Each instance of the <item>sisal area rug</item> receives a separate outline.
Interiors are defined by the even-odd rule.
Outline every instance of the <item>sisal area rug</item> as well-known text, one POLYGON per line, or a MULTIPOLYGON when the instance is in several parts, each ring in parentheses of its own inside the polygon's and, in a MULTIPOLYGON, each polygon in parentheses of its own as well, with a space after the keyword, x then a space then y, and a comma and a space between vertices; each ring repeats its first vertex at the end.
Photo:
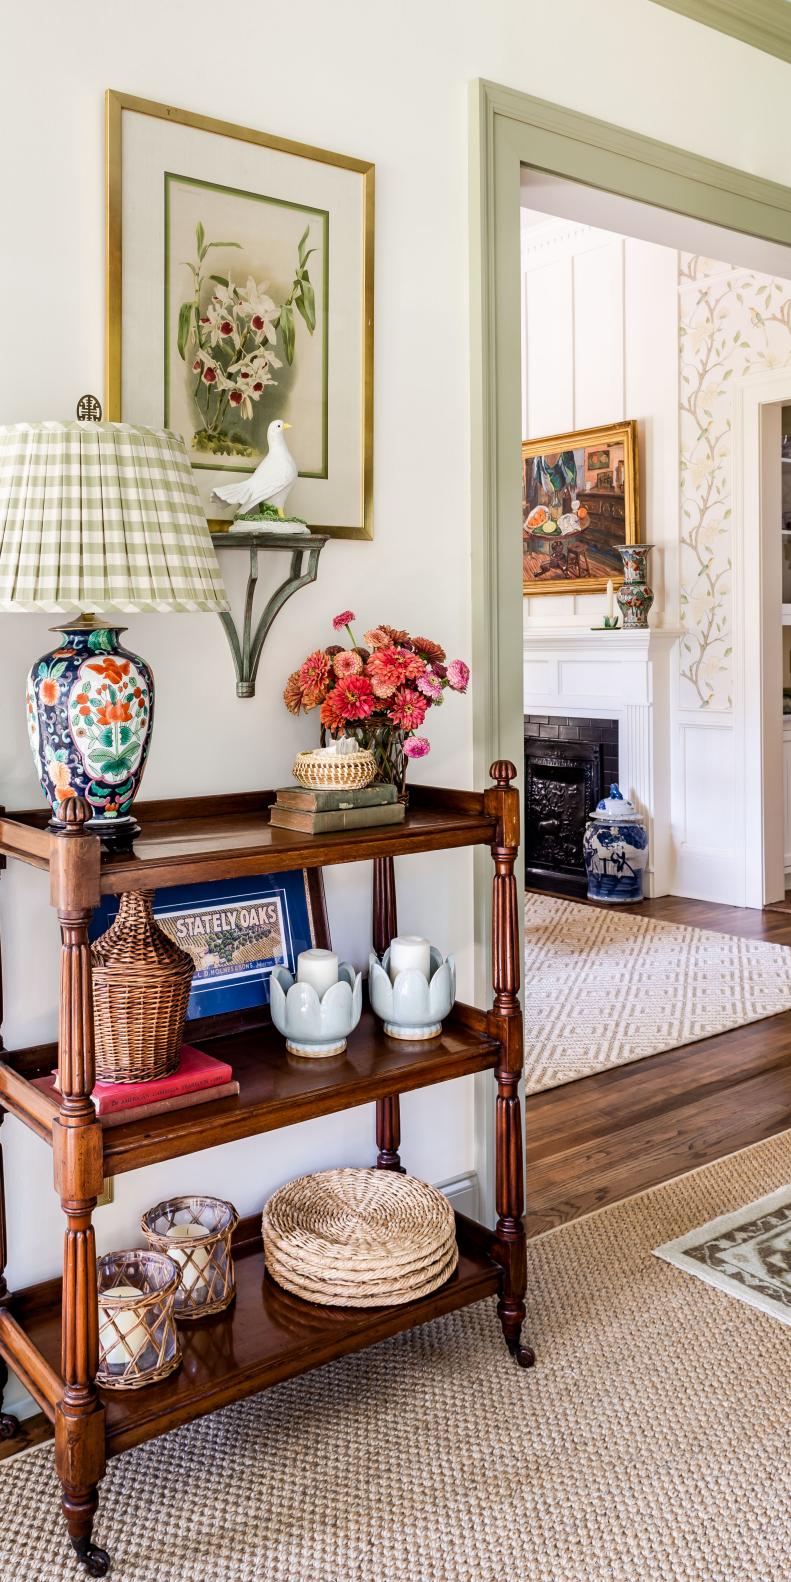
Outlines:
POLYGON ((628 914, 621 907, 597 908, 529 891, 525 898, 525 958, 524 977, 526 1093, 542 1091, 791 1009, 791 948, 628 914))
POLYGON ((777 1191, 730 1214, 721 1216, 656 1249, 657 1256, 737 1298, 759 1308, 791 1326, 791 1186, 784 1186, 777 1191))
MULTIPOLYGON (((538 1366, 526 1374, 510 1362, 489 1300, 218 1413, 112 1462, 103 1485, 96 1536, 113 1555, 116 1582, 417 1582, 788 1582, 791 1514, 783 1479, 791 1457, 788 1333, 782 1324, 654 1258, 651 1249, 790 1180, 791 1137, 787 1134, 547 1234, 528 1244, 530 1334, 538 1366)), ((0 1466, 0 1577, 6 1582, 75 1582, 81 1574, 63 1546, 51 1449, 45 1445, 0 1466)))

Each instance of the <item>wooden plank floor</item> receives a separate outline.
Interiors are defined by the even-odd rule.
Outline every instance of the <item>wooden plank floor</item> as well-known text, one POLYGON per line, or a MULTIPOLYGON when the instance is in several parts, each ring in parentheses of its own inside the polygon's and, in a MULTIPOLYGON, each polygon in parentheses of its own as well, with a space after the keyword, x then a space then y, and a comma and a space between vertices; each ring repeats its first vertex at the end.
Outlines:
MULTIPOLYGON (((526 1103, 527 1235, 534 1235, 731 1153, 791 1126, 791 1011, 530 1097, 526 1103)), ((628 909, 631 913, 791 946, 791 913, 737 908, 665 896, 628 909)))

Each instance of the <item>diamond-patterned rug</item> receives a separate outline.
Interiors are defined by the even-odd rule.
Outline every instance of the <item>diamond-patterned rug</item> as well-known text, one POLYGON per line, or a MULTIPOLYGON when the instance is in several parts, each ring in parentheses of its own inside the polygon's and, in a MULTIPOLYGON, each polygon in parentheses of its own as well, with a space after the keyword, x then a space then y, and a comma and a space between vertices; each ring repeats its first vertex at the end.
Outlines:
POLYGON ((527 1094, 539 1092, 791 1009, 791 948, 625 913, 621 908, 598 908, 530 891, 525 898, 525 1050, 527 1094))
POLYGON ((654 1249, 656 1256, 791 1326, 791 1185, 785 1187, 734 1212, 720 1217, 654 1249))

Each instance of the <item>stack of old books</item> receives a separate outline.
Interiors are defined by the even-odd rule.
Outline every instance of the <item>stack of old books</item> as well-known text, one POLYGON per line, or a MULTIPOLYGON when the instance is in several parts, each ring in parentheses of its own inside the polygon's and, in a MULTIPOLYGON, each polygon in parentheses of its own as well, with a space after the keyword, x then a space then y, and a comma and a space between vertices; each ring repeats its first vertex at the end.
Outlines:
POLYGON ((363 827, 403 822, 406 806, 398 799, 395 786, 387 784, 375 784, 361 789, 310 789, 297 785, 277 790, 277 799, 270 812, 270 823, 275 826, 310 834, 321 834, 363 827))
MULTIPOLYGON (((178 1068, 167 1077, 133 1082, 97 1082, 91 1094, 95 1108, 106 1129, 218 1099, 239 1095, 240 1087, 229 1064, 187 1044, 182 1044, 178 1068)), ((33 1083, 50 1102, 54 1114, 59 1111, 61 1099, 58 1083, 58 1072, 33 1079, 33 1083)))

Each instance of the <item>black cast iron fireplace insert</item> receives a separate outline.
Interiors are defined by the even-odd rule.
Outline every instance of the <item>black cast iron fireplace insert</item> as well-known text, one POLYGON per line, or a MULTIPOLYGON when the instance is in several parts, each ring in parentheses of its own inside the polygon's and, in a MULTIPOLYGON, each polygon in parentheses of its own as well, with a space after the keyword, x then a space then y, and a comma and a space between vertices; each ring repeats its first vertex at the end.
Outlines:
POLYGON ((550 890, 569 895, 585 895, 587 888, 582 846, 587 817, 618 776, 618 722, 613 720, 558 716, 529 715, 524 718, 524 749, 525 771, 524 816, 525 881, 528 888, 550 890))

